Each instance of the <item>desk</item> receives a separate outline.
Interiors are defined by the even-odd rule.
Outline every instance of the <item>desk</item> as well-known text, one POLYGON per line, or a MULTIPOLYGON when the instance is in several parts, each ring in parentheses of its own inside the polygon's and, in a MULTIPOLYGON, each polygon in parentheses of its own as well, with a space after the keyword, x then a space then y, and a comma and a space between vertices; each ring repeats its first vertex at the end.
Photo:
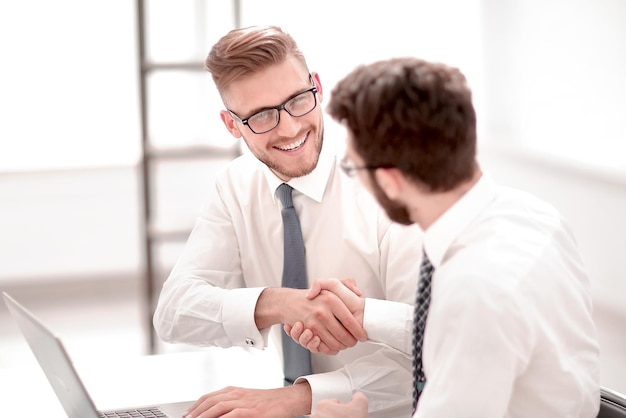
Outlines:
MULTIPOLYGON (((247 350, 242 348, 221 349, 211 348, 205 350, 166 354, 108 359, 95 359, 74 364, 98 409, 110 409, 138 405, 195 400, 201 395, 230 385, 254 388, 266 388, 281 387, 283 383, 281 369, 272 351, 247 350)), ((53 418, 67 418, 45 376, 33 358, 33 364, 23 367, 0 369, 0 417, 39 416, 53 418)))

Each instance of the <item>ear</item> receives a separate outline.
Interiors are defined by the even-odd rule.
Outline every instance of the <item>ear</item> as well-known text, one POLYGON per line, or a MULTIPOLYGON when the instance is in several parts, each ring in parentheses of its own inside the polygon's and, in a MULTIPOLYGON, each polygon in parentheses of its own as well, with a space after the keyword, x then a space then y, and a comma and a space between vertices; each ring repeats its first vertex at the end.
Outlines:
POLYGON ((314 83, 317 89, 318 101, 320 103, 322 103, 323 99, 323 90, 319 75, 317 72, 311 72, 311 75, 314 83))
POLYGON ((389 199, 396 200, 401 196, 405 189, 404 186, 405 182, 401 172, 395 168, 380 168, 375 170, 375 176, 376 180, 389 199))
POLYGON ((220 116, 226 128, 230 133, 230 134, 236 138, 241 138, 242 136, 238 126, 234 118, 230 114, 227 110, 220 110, 220 116))

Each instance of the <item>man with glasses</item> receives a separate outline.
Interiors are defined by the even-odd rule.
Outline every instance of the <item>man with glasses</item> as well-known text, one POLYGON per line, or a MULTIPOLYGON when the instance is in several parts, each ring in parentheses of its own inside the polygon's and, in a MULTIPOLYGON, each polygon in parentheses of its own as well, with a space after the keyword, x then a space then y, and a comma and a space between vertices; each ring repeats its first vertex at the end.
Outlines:
POLYGON ((311 279, 327 277, 341 278, 364 296, 411 304, 419 272, 413 261, 420 255, 421 242, 418 230, 393 224, 368 193, 340 171, 333 139, 324 137, 323 90, 319 74, 308 69, 304 57, 291 37, 276 27, 252 27, 230 31, 213 46, 205 62, 226 107, 219 115, 230 134, 243 140, 251 152, 236 159, 217 175, 215 186, 176 265, 163 286, 154 318, 155 329, 164 341, 223 347, 240 346, 261 349, 271 346, 283 357, 282 326, 300 322, 323 337, 328 350, 341 353, 336 356, 313 354, 309 366, 294 374, 285 368, 286 386, 268 390, 228 388, 202 396, 188 412, 188 417, 216 417, 231 412, 252 417, 290 417, 311 413, 319 399, 332 397, 348 401, 355 390, 368 393, 371 417, 398 417, 411 413, 411 357, 387 346, 366 342, 356 345, 367 336, 340 298, 330 295, 310 301, 306 296, 311 279), (305 252, 307 281, 302 289, 282 287, 283 257, 291 248, 283 248, 282 210, 291 205, 281 203, 283 184, 290 186, 292 204, 299 220, 305 252))
MULTIPOLYGON (((309 298, 330 292, 341 296, 367 332, 368 337, 395 347, 414 356, 414 418, 469 417, 493 418, 512 417, 597 417, 600 399, 598 343, 593 319, 590 284, 574 238, 557 209, 527 193, 498 185, 479 165, 476 158, 476 117, 469 88, 462 73, 455 68, 414 58, 396 58, 358 67, 337 84, 331 94, 327 111, 347 128, 348 139, 343 167, 371 192, 394 221, 403 224, 416 224, 424 231, 422 263, 414 310, 397 302, 360 298, 336 279, 314 280, 309 298)), ((367 394, 355 394, 349 403, 330 400, 320 401, 312 418, 367 417, 367 394)), ((319 337, 295 323, 289 333, 312 351, 319 351, 319 337)))

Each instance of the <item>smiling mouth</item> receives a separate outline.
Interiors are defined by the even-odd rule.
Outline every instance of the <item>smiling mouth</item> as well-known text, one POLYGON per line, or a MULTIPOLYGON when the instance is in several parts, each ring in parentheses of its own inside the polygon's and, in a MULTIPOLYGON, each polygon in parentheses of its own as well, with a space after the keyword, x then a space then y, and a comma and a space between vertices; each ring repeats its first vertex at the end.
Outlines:
POLYGON ((306 141, 307 137, 306 136, 301 139, 300 139, 288 144, 279 146, 278 146, 273 147, 282 151, 293 151, 299 149, 306 141))

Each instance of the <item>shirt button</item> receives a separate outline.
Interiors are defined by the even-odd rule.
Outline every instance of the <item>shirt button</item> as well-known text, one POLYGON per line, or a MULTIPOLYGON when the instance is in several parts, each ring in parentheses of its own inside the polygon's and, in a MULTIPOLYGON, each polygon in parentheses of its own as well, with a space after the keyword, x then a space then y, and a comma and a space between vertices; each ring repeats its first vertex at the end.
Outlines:
POLYGON ((254 340, 249 338, 246 338, 245 341, 246 345, 249 346, 254 346, 255 344, 254 340))

